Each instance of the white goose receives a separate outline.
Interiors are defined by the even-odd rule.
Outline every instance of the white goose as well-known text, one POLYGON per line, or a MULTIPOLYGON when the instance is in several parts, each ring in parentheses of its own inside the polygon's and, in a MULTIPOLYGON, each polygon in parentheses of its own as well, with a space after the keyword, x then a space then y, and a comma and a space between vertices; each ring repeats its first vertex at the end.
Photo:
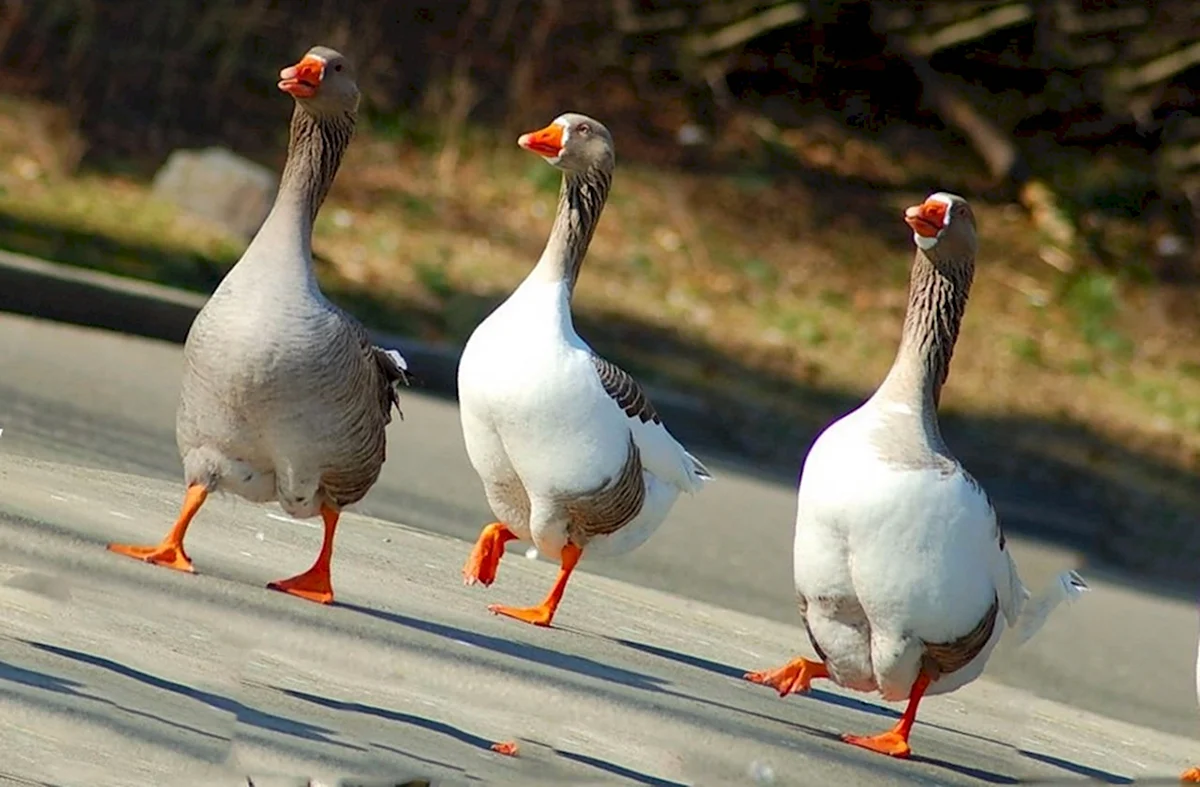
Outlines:
POLYGON ((893 730, 874 736, 842 736, 846 742, 899 758, 910 755, 909 738, 921 696, 955 691, 980 675, 1007 622, 1028 640, 1060 601, 1080 595, 1088 587, 1074 571, 1061 574, 1043 596, 1032 602, 1020 579, 988 495, 950 453, 940 434, 936 412, 973 277, 977 240, 973 212, 964 198, 937 192, 904 213, 917 247, 911 273, 909 303, 898 355, 882 386, 862 406, 829 425, 811 447, 800 477, 794 544, 794 579, 802 618, 820 663, 799 658, 776 670, 748 673, 745 679, 775 687, 781 695, 808 690, 812 678, 828 678, 849 689, 878 693, 888 702, 908 698, 907 709, 893 730))
POLYGON ((491 605, 490 611, 545 627, 551 623, 569 577, 583 553, 608 556, 628 552, 643 543, 662 523, 681 491, 693 493, 712 475, 670 435, 637 382, 621 369, 597 355, 572 327, 571 300, 579 269, 608 195, 615 161, 612 137, 602 124, 581 114, 567 113, 539 131, 520 136, 518 144, 564 172, 558 211, 548 242, 536 266, 511 296, 480 324, 469 339, 460 361, 458 381, 461 418, 467 451, 498 521, 484 528, 464 568, 465 583, 492 584, 507 540, 531 540, 541 553, 561 558, 561 571, 548 597, 537 607, 519 608, 491 605))
MULTIPOLYGON (((1200 783, 1200 765, 1189 769, 1181 774, 1180 781, 1184 783, 1200 783)), ((1196 663, 1196 683, 1197 697, 1200 698, 1200 644, 1198 644, 1196 663)))
POLYGON ((365 328, 322 296, 314 274, 311 249, 312 226, 354 132, 359 93, 351 65, 338 51, 315 46, 295 65, 282 70, 278 87, 295 99, 287 161, 273 208, 251 243, 194 320, 184 347, 185 368, 175 430, 188 492, 178 520, 160 544, 152 546, 109 544, 110 551, 182 571, 194 570, 183 543, 191 521, 212 491, 228 491, 255 502, 277 501, 293 518, 323 516, 324 542, 312 567, 300 575, 271 583, 268 587, 319 603, 333 601, 330 564, 340 509, 361 500, 378 478, 386 453, 386 430, 393 407, 399 408, 397 386, 405 380, 406 363, 399 353, 372 346, 365 328))

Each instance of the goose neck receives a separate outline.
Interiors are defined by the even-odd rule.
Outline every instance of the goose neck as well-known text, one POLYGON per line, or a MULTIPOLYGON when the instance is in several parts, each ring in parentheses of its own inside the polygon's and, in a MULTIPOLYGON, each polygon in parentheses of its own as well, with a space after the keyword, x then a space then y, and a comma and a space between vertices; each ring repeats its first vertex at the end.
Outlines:
POLYGON ((922 250, 917 250, 911 272, 909 297, 902 338, 894 363, 878 394, 887 400, 912 407, 914 411, 930 416, 936 413, 941 391, 947 377, 973 277, 973 259, 937 264, 922 250))
POLYGON ((563 176, 556 216, 549 238, 538 263, 531 274, 531 278, 564 285, 569 295, 573 293, 581 265, 608 197, 612 176, 610 171, 597 167, 582 172, 566 171, 563 176))
POLYGON ((318 116, 297 105, 292 117, 287 158, 272 209, 238 264, 239 276, 268 282, 277 287, 284 282, 297 282, 311 291, 317 289, 312 262, 312 232, 315 218, 329 190, 354 131, 354 114, 318 116))
POLYGON ((285 204, 295 209, 310 232, 313 222, 329 191, 355 129, 354 113, 315 114, 297 104, 292 117, 288 152, 275 205, 285 204))

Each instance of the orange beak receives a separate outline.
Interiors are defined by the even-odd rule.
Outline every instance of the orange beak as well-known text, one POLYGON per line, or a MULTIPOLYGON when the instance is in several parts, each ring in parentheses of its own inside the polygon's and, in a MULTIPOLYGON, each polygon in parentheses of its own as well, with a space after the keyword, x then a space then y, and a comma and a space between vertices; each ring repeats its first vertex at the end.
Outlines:
POLYGON ((562 153, 562 147, 563 127, 556 123, 539 130, 521 135, 518 140, 518 144, 523 148, 539 154, 545 157, 557 157, 562 153))
POLYGON ((947 210, 947 205, 939 200, 928 200, 919 206, 913 206, 906 209, 904 219, 917 235, 929 238, 936 237, 944 227, 947 210))
POLYGON ((306 55, 301 61, 294 65, 281 70, 280 75, 279 89, 297 98, 310 98, 316 95, 323 78, 325 63, 322 59, 311 55, 306 55))

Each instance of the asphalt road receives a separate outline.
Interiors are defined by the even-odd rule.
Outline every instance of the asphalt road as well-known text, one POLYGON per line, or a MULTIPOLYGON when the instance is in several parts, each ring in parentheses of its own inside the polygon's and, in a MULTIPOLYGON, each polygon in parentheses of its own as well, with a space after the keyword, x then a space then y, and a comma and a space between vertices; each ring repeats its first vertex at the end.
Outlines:
MULTIPOLYGON (((439 754, 445 776, 460 778, 629 778, 647 783, 735 783, 755 761, 774 762, 776 783, 835 783, 783 775, 870 776, 873 784, 1009 782, 1024 777, 1172 775, 1200 750, 1179 736, 1193 737, 1198 719, 1194 685, 1196 617, 1191 605, 1132 590, 1081 567, 1095 590, 1079 604, 1059 610, 1036 641, 1020 650, 997 653, 983 681, 959 694, 926 702, 922 716, 947 728, 923 727, 934 763, 896 765, 827 740, 831 731, 878 726, 882 719, 832 693, 783 701, 730 677, 745 669, 771 666, 808 647, 796 624, 789 580, 793 491, 712 460, 718 479, 700 497, 683 500, 660 532, 637 553, 611 561, 585 562, 558 615, 563 631, 541 631, 494 619, 483 611, 489 601, 532 602, 543 593, 553 568, 510 556, 491 590, 461 588, 456 570, 488 513, 463 449, 454 403, 409 392, 404 399, 406 419, 390 428, 390 458, 380 483, 358 510, 384 520, 343 529, 334 570, 355 607, 327 610, 259 590, 278 570, 284 556, 257 546, 233 553, 228 545, 259 527, 268 543, 287 542, 289 568, 303 568, 316 546, 315 531, 269 518, 270 511, 234 501, 212 501, 195 523, 193 556, 217 585, 111 557, 97 547, 114 536, 157 538, 171 521, 181 493, 172 424, 182 357, 174 345, 0 314, 0 469, 24 468, 19 491, 13 472, 0 477, 0 555, 18 589, 1 594, 4 621, 27 632, 0 641, 0 676, 19 688, 0 695, 33 716, 56 712, 45 691, 64 708, 103 688, 106 714, 146 714, 163 679, 142 680, 111 655, 98 666, 97 648, 129 656, 131 637, 171 631, 166 621, 206 619, 215 633, 211 665, 180 664, 171 684, 195 693, 195 680, 224 682, 194 718, 142 718, 159 735, 174 735, 181 724, 198 736, 192 764, 209 762, 229 739, 230 713, 253 761, 269 769, 272 757, 345 769, 415 767, 439 754), (309 731, 300 750, 279 742, 293 731, 242 732, 245 707, 289 707, 288 718, 324 716, 341 735, 368 735, 375 722, 346 722, 347 711, 385 719, 412 713, 412 685, 399 689, 390 710, 367 702, 387 683, 389 653, 398 647, 403 665, 422 654, 423 701, 441 709, 441 720, 398 733, 387 755, 372 742, 332 758, 307 752, 338 746, 309 731), (539 697, 486 680, 481 694, 501 708, 474 709, 471 691, 451 704, 445 693, 460 683, 439 679, 438 658, 448 658, 461 670, 465 652, 478 655, 482 639, 491 660, 477 668, 520 678, 551 694, 539 697), (598 677, 616 696, 562 683, 562 666, 542 664, 523 674, 530 653, 644 673, 676 693, 646 697, 645 679, 598 677), (479 749, 483 738, 527 734, 518 710, 531 707, 546 717, 519 766, 479 749), (95 475, 80 475, 96 505, 73 508, 69 490, 75 466, 118 472, 111 489, 124 488, 128 510, 111 504, 95 475), (62 604, 52 587, 68 575, 87 586, 79 631, 36 606, 62 604), (453 537, 428 540, 431 559, 381 543, 420 540, 422 531, 453 537), (264 646, 272 658, 291 658, 264 677, 245 676, 264 646), (1091 742, 1078 751, 1053 735, 1091 724, 1091 742), (950 729, 970 731, 1017 747, 963 743, 950 729), (344 680, 342 706, 332 704, 325 682, 344 680), (692 628, 656 625, 666 607, 692 628), (119 614, 104 615, 105 601, 128 597, 119 614), (300 653, 325 665, 296 672, 300 653), (636 600, 636 615, 611 601, 623 595, 636 600), (563 691, 581 704, 578 714, 562 709, 563 691), (610 725, 620 743, 607 739, 593 715, 610 725), (47 644, 39 624, 54 629, 59 644, 47 644), (590 742, 563 754, 564 740, 590 742), (1126 729, 1087 712, 1137 725, 1126 729), (450 710, 461 723, 444 730, 450 710), (56 463, 27 466, 23 457, 56 463)), ((1034 587, 1078 561, 1071 553, 1019 540, 1014 547, 1027 582, 1034 587)), ((178 656, 179 649, 164 641, 161 652, 178 656)))

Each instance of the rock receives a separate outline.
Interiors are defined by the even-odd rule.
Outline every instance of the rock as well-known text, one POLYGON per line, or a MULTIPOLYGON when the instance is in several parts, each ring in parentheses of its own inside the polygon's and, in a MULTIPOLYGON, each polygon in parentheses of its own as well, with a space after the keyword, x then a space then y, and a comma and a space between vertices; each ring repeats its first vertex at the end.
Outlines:
POLYGON ((269 213, 277 186, 275 173, 224 148, 212 147, 201 150, 175 150, 156 174, 153 183, 153 192, 156 197, 170 202, 189 213, 217 224, 234 234, 249 241, 269 213))

